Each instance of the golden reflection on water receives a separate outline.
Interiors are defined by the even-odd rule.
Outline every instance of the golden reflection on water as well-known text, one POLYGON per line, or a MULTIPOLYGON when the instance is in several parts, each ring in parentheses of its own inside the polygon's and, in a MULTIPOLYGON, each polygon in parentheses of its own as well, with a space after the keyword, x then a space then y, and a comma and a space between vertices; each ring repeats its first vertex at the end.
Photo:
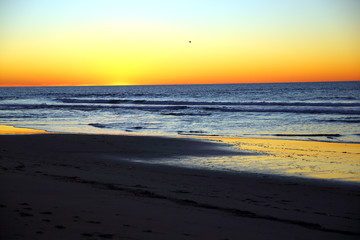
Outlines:
POLYGON ((47 133, 46 131, 42 130, 29 129, 25 128, 19 128, 11 126, 1 125, 0 126, 0 135, 11 134, 34 134, 47 133))
MULTIPOLYGON (((360 182, 360 144, 339 143, 327 142, 303 141, 290 140, 270 139, 222 138, 212 138, 210 139, 217 140, 230 144, 242 151, 254 152, 263 154, 264 155, 241 156, 232 157, 233 164, 238 165, 238 171, 242 168, 246 170, 253 169, 259 169, 263 171, 275 172, 280 174, 301 176, 315 178, 344 180, 349 181, 356 181, 360 182)), ((227 157, 224 161, 230 161, 227 157)))

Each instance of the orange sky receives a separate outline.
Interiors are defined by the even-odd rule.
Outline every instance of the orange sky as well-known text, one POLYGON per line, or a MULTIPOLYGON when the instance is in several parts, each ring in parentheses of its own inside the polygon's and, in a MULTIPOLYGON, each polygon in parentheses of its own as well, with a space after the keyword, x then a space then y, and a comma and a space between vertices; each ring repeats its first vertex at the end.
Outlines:
POLYGON ((336 0, 272 1, 258 0, 246 2, 214 1, 138 1, 127 3, 112 0, 104 1, 74 1, 66 0, 57 2, 47 3, 42 0, 5 0, 0 2, 0 26, 2 30, 0 41, 0 86, 48 86, 71 85, 118 85, 183 84, 224 83, 318 81, 347 81, 360 80, 360 15, 360 1, 350 0, 336 0))

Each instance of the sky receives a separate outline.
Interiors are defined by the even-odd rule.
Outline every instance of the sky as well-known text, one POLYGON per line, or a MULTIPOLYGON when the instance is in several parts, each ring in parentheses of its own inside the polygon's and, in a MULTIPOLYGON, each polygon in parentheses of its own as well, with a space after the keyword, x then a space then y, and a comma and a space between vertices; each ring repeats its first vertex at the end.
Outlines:
POLYGON ((0 86, 52 86, 75 85, 131 85, 231 83, 285 82, 312 81, 347 81, 360 80, 360 0, 354 0, 214 0, 71 0, 0 0, 0 86))

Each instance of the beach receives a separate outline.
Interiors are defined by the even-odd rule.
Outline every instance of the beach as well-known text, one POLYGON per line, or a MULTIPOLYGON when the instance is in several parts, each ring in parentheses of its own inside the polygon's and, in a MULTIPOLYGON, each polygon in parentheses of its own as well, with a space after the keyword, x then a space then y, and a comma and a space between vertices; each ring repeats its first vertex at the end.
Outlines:
POLYGON ((0 27, 0 240, 86 240, 117 239, 140 240, 313 240, 335 240, 360 239, 360 95, 359 46, 360 0, 268 1, 94 1, 44 1, 40 0, 18 1, 0 0, 0 27))
POLYGON ((142 136, 101 135, 91 134, 49 134, 12 135, 0 135, 0 184, 2 191, 0 199, 0 239, 7 239, 264 239, 359 239, 360 213, 360 188, 358 184, 349 184, 341 182, 250 173, 237 173, 171 166, 155 163, 155 160, 197 157, 235 156, 243 154, 227 144, 204 139, 174 138, 142 136))

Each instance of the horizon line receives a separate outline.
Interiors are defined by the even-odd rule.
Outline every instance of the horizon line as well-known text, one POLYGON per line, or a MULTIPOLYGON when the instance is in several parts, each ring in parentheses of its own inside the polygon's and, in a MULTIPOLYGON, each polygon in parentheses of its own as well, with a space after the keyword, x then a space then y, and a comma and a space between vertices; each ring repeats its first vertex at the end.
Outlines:
POLYGON ((227 83, 199 83, 169 84, 106 84, 102 85, 94 84, 89 84, 67 85, 0 85, 0 87, 53 87, 103 87, 108 86, 106 87, 115 86, 176 86, 197 85, 221 85, 242 84, 270 84, 291 83, 306 83, 337 82, 356 82, 360 81, 360 80, 313 80, 315 81, 312 80, 308 81, 293 81, 265 82, 267 81, 261 82, 249 82, 227 83))

